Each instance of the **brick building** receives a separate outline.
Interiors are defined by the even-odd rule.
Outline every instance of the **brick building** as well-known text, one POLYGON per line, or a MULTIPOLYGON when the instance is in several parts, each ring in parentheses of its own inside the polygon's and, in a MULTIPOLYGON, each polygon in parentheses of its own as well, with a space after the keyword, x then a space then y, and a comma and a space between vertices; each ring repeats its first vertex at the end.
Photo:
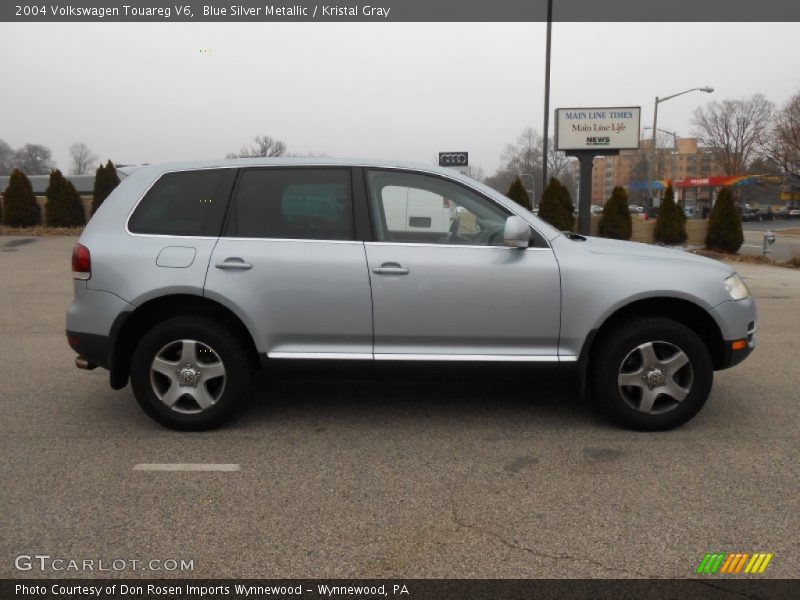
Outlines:
MULTIPOLYGON (((592 203, 603 205, 610 196, 614 186, 628 187, 632 182, 647 182, 647 162, 650 158, 652 139, 642 140, 640 150, 622 150, 618 156, 595 157, 592 179, 592 203)), ((676 138, 674 147, 658 149, 656 180, 682 180, 692 178, 706 178, 723 173, 714 155, 711 148, 699 146, 696 138, 676 138)), ((688 203, 710 199, 711 188, 682 188, 683 199, 688 203)))

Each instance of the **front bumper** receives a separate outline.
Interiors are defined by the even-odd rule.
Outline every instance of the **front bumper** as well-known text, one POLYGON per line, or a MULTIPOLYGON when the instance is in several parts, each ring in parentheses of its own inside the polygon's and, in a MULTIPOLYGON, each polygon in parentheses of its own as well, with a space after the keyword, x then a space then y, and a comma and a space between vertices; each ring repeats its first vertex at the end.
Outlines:
POLYGON ((725 352, 723 358, 723 363, 720 369, 730 368, 740 363, 749 356, 755 347, 755 333, 757 329, 755 322, 753 322, 752 330, 748 333, 747 337, 742 340, 725 340, 725 352))
POLYGON ((732 367, 740 363, 749 356, 756 346, 757 312, 754 299, 750 297, 744 300, 734 301, 727 301, 714 308, 716 319, 722 331, 724 343, 722 362, 716 369, 724 369, 732 367))

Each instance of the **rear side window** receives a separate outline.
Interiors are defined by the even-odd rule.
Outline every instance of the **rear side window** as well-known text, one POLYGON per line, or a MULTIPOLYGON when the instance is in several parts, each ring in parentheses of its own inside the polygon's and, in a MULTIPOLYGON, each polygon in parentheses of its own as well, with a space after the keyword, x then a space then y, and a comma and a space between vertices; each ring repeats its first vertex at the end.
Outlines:
POLYGON ((354 236, 353 208, 351 196, 349 171, 345 169, 317 169, 313 168, 275 169, 249 169, 242 173, 237 189, 233 215, 228 234, 234 237, 292 239, 351 240, 354 236))
POLYGON ((146 194, 131 216, 128 227, 132 233, 184 236, 219 236, 233 179, 235 175, 235 169, 214 169, 212 170, 198 170, 168 173, 159 178, 146 194))

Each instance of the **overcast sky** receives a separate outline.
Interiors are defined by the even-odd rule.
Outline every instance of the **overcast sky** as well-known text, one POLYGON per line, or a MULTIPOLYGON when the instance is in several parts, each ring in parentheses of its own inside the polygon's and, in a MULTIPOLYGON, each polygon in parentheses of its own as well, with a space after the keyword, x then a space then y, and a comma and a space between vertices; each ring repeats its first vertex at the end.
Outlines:
MULTIPOLYGON (((59 167, 68 169, 68 145, 84 140, 100 158, 124 164, 223 157, 262 133, 284 140, 290 152, 431 161, 439 150, 469 150, 472 162, 490 174, 499 166, 501 152, 527 125, 542 131, 545 25, 541 23, 451 23, 283 23, 211 24, 189 23, 110 23, 70 24, 1 23, 0 38, 3 90, 0 94, 0 137, 15 148, 30 141, 51 147, 59 167)), ((692 93, 659 106, 659 127, 689 137, 691 112, 705 102, 762 93, 779 105, 800 88, 800 24, 554 23, 551 106, 642 106, 642 127, 652 122, 653 98, 704 85, 715 86, 715 94, 692 93)))

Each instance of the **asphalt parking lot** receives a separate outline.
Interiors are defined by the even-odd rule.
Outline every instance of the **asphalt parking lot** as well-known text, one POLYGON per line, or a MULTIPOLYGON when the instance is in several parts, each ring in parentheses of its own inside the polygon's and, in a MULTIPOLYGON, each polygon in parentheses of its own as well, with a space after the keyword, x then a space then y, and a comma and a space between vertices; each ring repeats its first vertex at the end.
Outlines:
POLYGON ((710 401, 696 419, 675 432, 635 434, 612 426, 559 379, 539 380, 521 375, 497 377, 332 376, 294 372, 264 382, 245 413, 225 429, 204 433, 176 433, 158 426, 141 412, 129 389, 111 391, 105 371, 79 372, 64 336, 64 313, 72 295, 68 261, 74 238, 0 239, 0 435, 1 465, 0 577, 84 576, 93 574, 15 569, 16 556, 42 554, 68 559, 192 560, 193 571, 96 572, 98 576, 285 577, 690 577, 706 552, 774 552, 765 577, 800 577, 800 411, 799 407, 800 271, 738 264, 759 303, 758 350, 738 368, 718 373, 710 401), (238 469, 210 473, 136 470, 138 464, 181 463, 238 464, 238 469))

